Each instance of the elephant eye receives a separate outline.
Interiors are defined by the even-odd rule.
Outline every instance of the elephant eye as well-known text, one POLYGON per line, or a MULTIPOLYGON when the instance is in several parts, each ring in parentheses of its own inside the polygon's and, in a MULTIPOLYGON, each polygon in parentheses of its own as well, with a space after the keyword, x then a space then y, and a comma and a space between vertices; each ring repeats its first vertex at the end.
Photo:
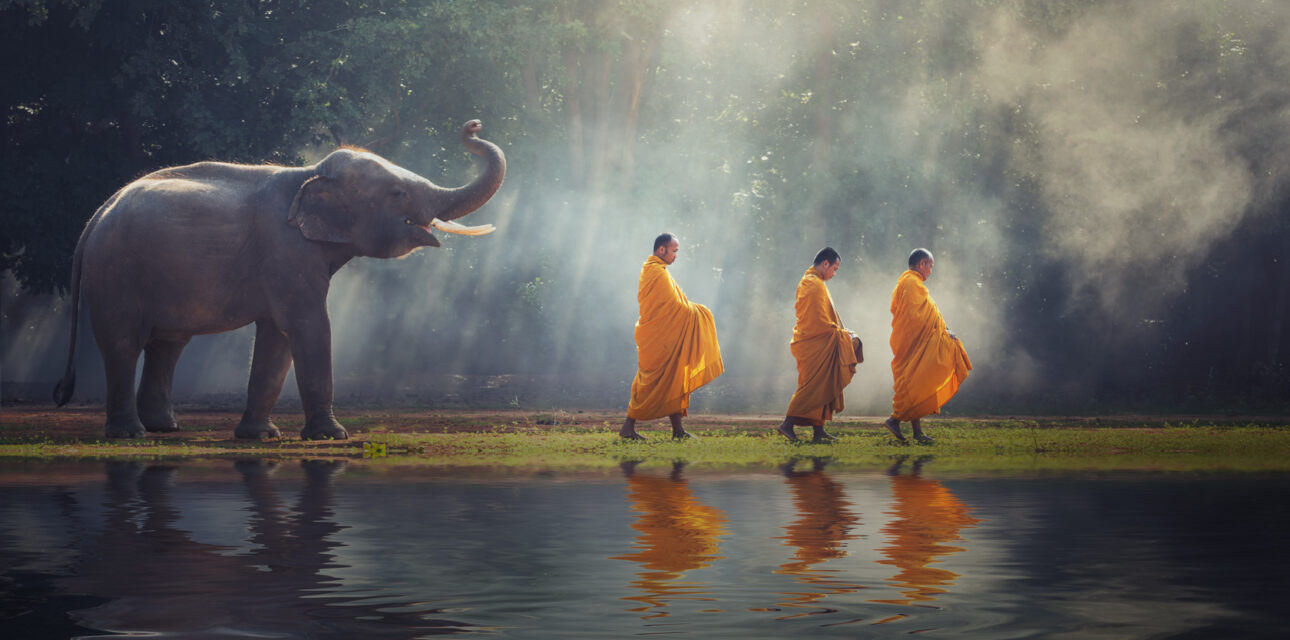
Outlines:
POLYGON ((407 197, 407 192, 402 189, 396 189, 391 192, 392 196, 396 198, 403 198, 407 197))

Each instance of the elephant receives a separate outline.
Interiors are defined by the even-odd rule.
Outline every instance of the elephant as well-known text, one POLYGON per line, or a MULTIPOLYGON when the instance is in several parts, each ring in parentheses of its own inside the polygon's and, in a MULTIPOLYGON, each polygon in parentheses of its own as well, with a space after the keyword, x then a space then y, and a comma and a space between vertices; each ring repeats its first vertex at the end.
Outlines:
POLYGON ((349 435, 334 416, 331 329, 326 303, 331 276, 354 257, 397 258, 423 247, 440 246, 431 229, 477 235, 493 227, 467 227, 451 221, 481 208, 500 188, 506 171, 506 158, 500 147, 477 136, 483 124, 471 119, 460 131, 464 146, 487 163, 483 172, 468 185, 446 189, 373 153, 343 146, 312 166, 293 167, 205 162, 159 170, 134 181, 111 196, 87 222, 74 251, 70 291, 72 316, 71 341, 65 374, 54 388, 54 402, 62 407, 74 391, 77 324, 82 295, 106 372, 106 437, 141 437, 146 433, 178 430, 170 391, 176 362, 192 336, 234 330, 254 323, 256 327, 245 410, 234 432, 237 438, 257 439, 282 437, 270 416, 293 362, 305 421, 301 439, 344 439, 349 435), (141 351, 145 358, 136 396, 136 369, 141 351))

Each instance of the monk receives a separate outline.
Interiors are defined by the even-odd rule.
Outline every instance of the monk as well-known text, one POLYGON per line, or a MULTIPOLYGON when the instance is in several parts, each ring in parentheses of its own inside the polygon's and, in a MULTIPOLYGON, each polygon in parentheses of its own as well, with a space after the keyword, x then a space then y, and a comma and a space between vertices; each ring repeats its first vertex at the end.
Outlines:
POLYGON ((934 440, 922 432, 921 417, 939 412, 941 407, 955 394, 972 367, 961 341, 950 331, 924 283, 932 273, 935 259, 927 249, 914 249, 908 259, 909 269, 900 276, 892 294, 891 309, 893 316, 890 343, 893 352, 892 369, 894 380, 893 410, 885 425, 900 443, 906 443, 899 426, 902 421, 910 421, 914 439, 921 444, 932 444, 934 440))
POLYGON ((798 375, 797 388, 789 404, 785 419, 776 429, 791 441, 798 441, 793 427, 809 425, 813 428, 813 442, 821 443, 837 440, 825 431, 824 424, 844 408, 843 390, 854 376, 858 362, 855 345, 857 338, 843 326, 834 307, 826 282, 834 277, 840 267, 840 254, 829 246, 817 253, 812 267, 807 269, 798 285, 795 304, 796 318, 790 349, 797 363, 798 375))
POLYGON ((645 439, 635 431, 635 422, 667 416, 671 422, 673 438, 679 439, 691 437, 682 427, 682 417, 688 415, 689 397, 692 392, 721 375, 724 369, 712 314, 706 307, 689 301, 666 269, 677 259, 680 245, 674 234, 665 233, 655 238, 653 255, 646 260, 642 268, 638 289, 639 318, 634 329, 638 355, 638 371, 633 381, 626 420, 620 430, 620 436, 627 439, 645 439))

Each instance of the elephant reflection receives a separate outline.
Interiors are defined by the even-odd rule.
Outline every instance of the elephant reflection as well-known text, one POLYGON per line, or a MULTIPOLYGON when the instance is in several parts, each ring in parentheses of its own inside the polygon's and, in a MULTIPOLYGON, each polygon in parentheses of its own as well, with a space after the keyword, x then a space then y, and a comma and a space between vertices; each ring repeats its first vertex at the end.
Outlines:
POLYGON ((429 634, 462 631, 469 624, 425 617, 426 612, 393 613, 379 605, 354 604, 351 598, 329 595, 337 590, 337 581, 324 573, 333 563, 333 550, 341 544, 335 537, 344 527, 335 521, 332 511, 334 478, 345 468, 346 461, 307 460, 301 463, 306 479, 293 509, 279 498, 271 477, 279 466, 276 462, 250 461, 237 462, 249 503, 250 552, 236 553, 228 547, 196 542, 190 533, 177 527, 181 513, 171 500, 178 468, 130 462, 108 462, 104 526, 98 538, 86 544, 76 571, 63 585, 66 592, 102 596, 106 603, 70 613, 77 623, 90 628, 121 633, 172 635, 179 637, 221 637, 232 636, 338 638, 372 637, 414 638, 429 634))
MULTIPOLYGON (((805 588, 803 592, 786 593, 793 598, 780 606, 799 607, 818 602, 828 595, 854 592, 865 587, 841 580, 836 569, 823 569, 816 566, 829 560, 847 556, 846 541, 856 538, 850 532, 861 521, 849 508, 852 503, 845 499, 843 487, 823 472, 827 461, 815 457, 811 471, 798 471, 794 468, 799 461, 793 460, 780 467, 792 493, 798 516, 793 523, 786 527, 785 544, 796 548, 793 558, 780 566, 776 573, 794 576, 805 588)), ((830 612, 824 609, 811 611, 800 615, 830 612)))
POLYGON ((900 571, 888 581, 902 591, 903 598, 876 600, 872 602, 907 605, 932 601, 954 582, 959 574, 948 570, 930 566, 945 556, 965 550, 945 543, 960 540, 959 530, 976 525, 980 521, 969 516, 969 508, 937 481, 921 477, 921 467, 931 456, 916 458, 908 474, 900 473, 907 458, 902 456, 888 469, 894 502, 892 513, 895 517, 881 531, 888 536, 889 545, 878 550, 886 557, 878 563, 897 567, 900 571))
POLYGON ((710 566, 714 560, 724 558, 719 554, 719 538, 728 533, 725 514, 717 509, 703 504, 693 495, 681 473, 685 463, 676 462, 668 477, 637 474, 635 462, 624 462, 622 467, 629 490, 629 499, 638 516, 632 527, 641 534, 635 538, 635 553, 609 558, 640 563, 644 569, 631 584, 643 593, 623 599, 640 602, 642 606, 627 610, 646 614, 642 618, 666 617, 668 613, 664 609, 670 600, 714 600, 705 596, 704 584, 679 581, 686 572, 710 566))

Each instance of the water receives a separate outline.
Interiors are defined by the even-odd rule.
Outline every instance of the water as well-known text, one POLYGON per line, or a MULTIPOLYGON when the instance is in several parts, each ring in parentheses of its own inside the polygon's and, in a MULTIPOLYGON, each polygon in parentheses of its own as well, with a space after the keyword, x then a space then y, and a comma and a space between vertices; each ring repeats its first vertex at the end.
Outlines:
POLYGON ((601 638, 638 636, 729 638, 946 636, 988 638, 1284 637, 1289 609, 1290 474, 1137 473, 981 476, 937 474, 935 460, 909 459, 886 468, 835 468, 808 459, 780 468, 716 471, 657 464, 598 471, 547 473, 468 469, 430 470, 338 461, 146 463, 4 463, 0 480, 0 639, 102 637, 118 634, 165 638, 417 638, 443 634, 481 634, 517 638, 601 638))

